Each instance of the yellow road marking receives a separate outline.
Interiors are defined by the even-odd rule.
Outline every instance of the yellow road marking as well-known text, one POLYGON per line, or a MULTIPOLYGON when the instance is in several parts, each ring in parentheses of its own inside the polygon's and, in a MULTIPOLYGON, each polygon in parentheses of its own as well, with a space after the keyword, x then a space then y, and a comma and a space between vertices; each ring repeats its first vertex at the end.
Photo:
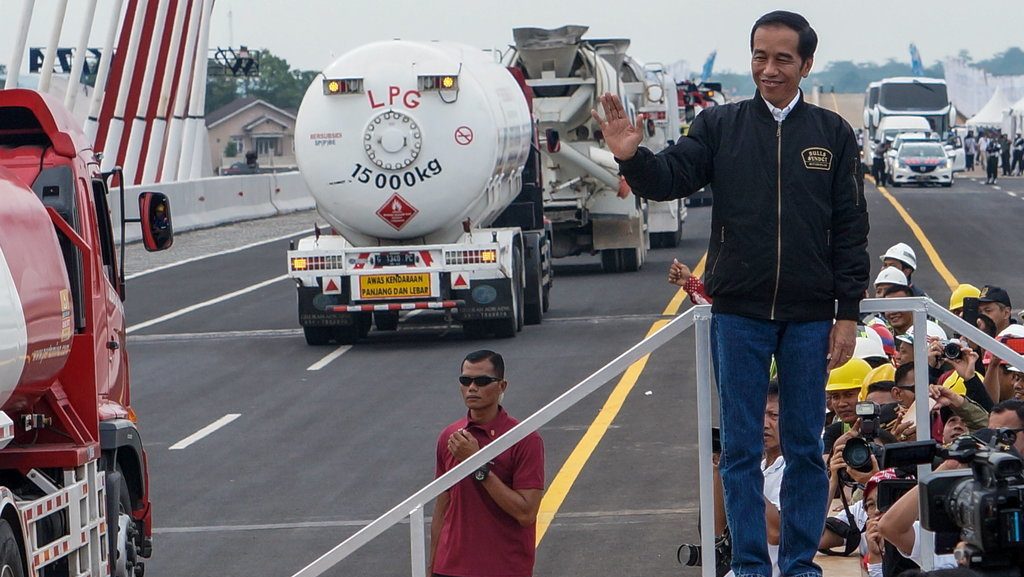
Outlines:
MULTIPOLYGON (((626 399, 645 368, 650 355, 646 355, 630 366, 625 372, 600 411, 547 489, 540 505, 536 526, 536 545, 540 544, 556 514, 585 465, 621 409, 626 399)), ((681 287, 669 303, 663 315, 675 315, 681 307, 688 294, 681 287)), ((705 254, 693 270, 693 274, 699 277, 704 271, 707 254, 705 254)), ((647 334, 649 336, 667 324, 668 320, 658 320, 650 328, 647 334)))
POLYGON ((946 283, 952 292, 960 283, 946 266, 933 246, 921 228, 897 199, 883 186, 876 183, 873 177, 865 175, 865 178, 874 184, 879 191, 892 205, 914 234, 916 238, 921 244, 929 258, 934 268, 946 283))

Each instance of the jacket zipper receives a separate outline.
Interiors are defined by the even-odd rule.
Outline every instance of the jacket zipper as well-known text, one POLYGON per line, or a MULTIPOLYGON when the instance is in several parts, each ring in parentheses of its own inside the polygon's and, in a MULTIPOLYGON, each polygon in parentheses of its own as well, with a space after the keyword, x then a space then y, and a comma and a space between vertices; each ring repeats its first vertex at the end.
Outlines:
POLYGON ((772 305, 770 315, 770 320, 775 320, 775 313, 780 282, 781 272, 781 211, 782 207, 781 202, 781 130, 782 122, 778 122, 776 135, 777 139, 777 259, 776 282, 772 305))
POLYGON ((725 229, 724 224, 720 230, 720 247, 711 270, 710 276, 714 276, 717 266, 718 262, 721 260, 722 252, 724 248, 725 236, 725 229))

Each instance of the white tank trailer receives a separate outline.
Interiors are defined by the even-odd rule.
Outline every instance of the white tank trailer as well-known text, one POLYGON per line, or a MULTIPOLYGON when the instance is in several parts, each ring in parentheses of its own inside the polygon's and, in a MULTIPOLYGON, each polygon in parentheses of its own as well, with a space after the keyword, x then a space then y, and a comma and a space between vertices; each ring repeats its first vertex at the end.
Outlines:
POLYGON ((525 84, 490 54, 472 47, 448 43, 395 40, 364 45, 338 58, 315 79, 304 96, 297 116, 295 143, 298 166, 315 199, 319 213, 334 230, 302 239, 288 253, 289 272, 298 284, 299 318, 309 344, 352 343, 372 330, 396 330, 402 311, 440 310, 447 322, 459 321, 468 335, 512 337, 526 324, 540 323, 551 285, 549 233, 544 224, 535 131, 525 84))
POLYGON ((505 62, 523 72, 533 93, 533 109, 540 136, 544 190, 544 214, 553 227, 553 253, 555 258, 600 252, 603 268, 609 272, 638 270, 643 264, 649 244, 646 202, 631 194, 619 176, 617 164, 601 138, 599 127, 590 116, 591 109, 599 109, 598 97, 606 92, 619 95, 627 108, 631 119, 638 113, 644 93, 644 77, 635 73, 625 61, 629 39, 583 39, 588 27, 569 25, 557 29, 521 28, 513 29, 514 45, 505 62))

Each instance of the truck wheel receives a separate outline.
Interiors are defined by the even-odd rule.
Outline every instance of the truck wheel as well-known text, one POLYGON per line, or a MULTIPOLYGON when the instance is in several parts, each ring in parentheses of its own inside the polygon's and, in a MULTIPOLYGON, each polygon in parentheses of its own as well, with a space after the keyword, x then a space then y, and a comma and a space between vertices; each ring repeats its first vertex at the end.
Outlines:
POLYGON ((397 330, 399 319, 399 315, 397 311, 388 311, 386 312, 382 311, 373 313, 373 321, 378 331, 393 331, 397 330))
POLYGON ((120 471, 107 472, 106 479, 106 506, 108 522, 108 537, 110 553, 109 561, 113 570, 112 577, 132 577, 135 573, 135 565, 137 558, 133 521, 131 514, 131 499, 126 480, 120 471))
POLYGON ((468 339, 481 339, 486 335, 487 329, 487 321, 482 321, 477 320, 473 321, 464 321, 462 324, 464 337, 468 339))
POLYGON ((601 259, 603 271, 607 273, 617 273, 622 271, 621 257, 618 249, 605 249, 601 251, 601 259))
POLYGON ((525 324, 531 325, 541 324, 543 315, 545 293, 543 285, 541 264, 539 259, 530 267, 533 269, 532 274, 527 274, 527 289, 533 297, 528 300, 524 299, 524 318, 525 324))
POLYGON ((620 261, 622 266, 621 270, 628 272, 635 272, 639 270, 641 265, 641 249, 637 248, 627 248, 623 249, 618 249, 620 252, 620 261))
POLYGON ((547 314, 550 304, 550 299, 549 295, 551 286, 546 284, 543 288, 542 299, 542 311, 547 314))
POLYGON ((365 338, 369 333, 373 324, 373 317, 371 313, 361 313, 356 316, 359 329, 358 333, 360 338, 365 338))
POLYGON ((0 520, 0 577, 25 577, 24 567, 19 548, 13 531, 9 523, 5 520, 0 520))
POLYGON ((329 344, 332 334, 331 327, 306 326, 308 327, 303 327, 304 336, 308 345, 313 346, 323 346, 329 344))
POLYGON ((332 327, 333 339, 340 345, 349 345, 354 344, 360 339, 360 328, 358 319, 352 319, 355 321, 352 325, 332 327))

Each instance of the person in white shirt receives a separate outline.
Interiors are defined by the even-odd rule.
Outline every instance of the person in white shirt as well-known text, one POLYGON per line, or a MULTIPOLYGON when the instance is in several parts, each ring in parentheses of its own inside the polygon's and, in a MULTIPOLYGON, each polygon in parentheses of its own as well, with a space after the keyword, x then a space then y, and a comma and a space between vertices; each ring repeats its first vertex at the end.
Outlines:
MULTIPOLYGON (((891 508, 882 515, 878 522, 878 533, 882 539, 893 544, 901 555, 922 566, 922 561, 924 554, 932 554, 932 569, 954 568, 958 566, 953 554, 937 554, 933 552, 925 553, 921 551, 920 524, 918 520, 919 512, 919 487, 915 486, 893 504, 891 508)), ((947 460, 936 468, 936 472, 955 469, 961 466, 957 461, 947 460)))
MULTIPOLYGON (((778 430, 779 412, 779 391, 777 382, 773 380, 769 384, 764 419, 763 436, 765 452, 761 465, 763 476, 763 493, 765 501, 769 556, 772 563, 772 577, 780 577, 778 558, 781 527, 780 520, 781 500, 781 487, 786 460, 782 456, 778 430)), ((714 471, 715 485, 715 525, 716 535, 721 535, 724 531, 727 523, 725 513, 721 479, 716 463, 714 471)), ((731 570, 725 577, 734 577, 731 570)))

